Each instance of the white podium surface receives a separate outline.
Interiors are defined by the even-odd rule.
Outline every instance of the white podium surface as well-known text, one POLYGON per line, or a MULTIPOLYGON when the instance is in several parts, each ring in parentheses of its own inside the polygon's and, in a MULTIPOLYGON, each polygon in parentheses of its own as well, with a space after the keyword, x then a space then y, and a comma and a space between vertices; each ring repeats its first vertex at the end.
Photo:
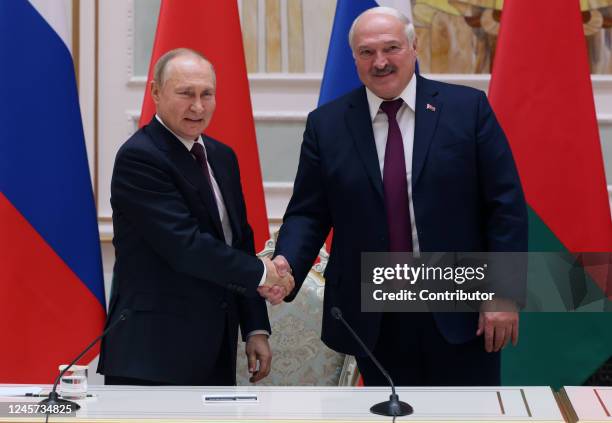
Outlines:
MULTIPOLYGON (((384 388, 318 387, 153 387, 93 386, 88 390, 94 397, 78 402, 82 407, 75 417, 51 416, 50 421, 91 422, 192 422, 196 421, 235 422, 350 422, 393 421, 390 417, 378 416, 368 412, 371 405, 389 399, 390 389, 384 388), (204 403, 202 394, 225 395, 256 395, 259 400, 254 403, 238 402, 204 403)), ((453 422, 459 421, 482 422, 510 421, 563 422, 563 418, 551 389, 547 387, 476 387, 422 388, 397 388, 400 399, 412 405, 415 411, 412 416, 398 417, 396 421, 453 422)), ((41 398, 15 398, 1 397, 0 402, 19 401, 35 402, 41 398)), ((0 421, 41 421, 10 418, 2 416, 0 421)))
POLYGON ((586 422, 612 422, 612 387, 578 386, 567 386, 562 389, 561 394, 562 399, 569 403, 569 413, 571 421, 586 422))

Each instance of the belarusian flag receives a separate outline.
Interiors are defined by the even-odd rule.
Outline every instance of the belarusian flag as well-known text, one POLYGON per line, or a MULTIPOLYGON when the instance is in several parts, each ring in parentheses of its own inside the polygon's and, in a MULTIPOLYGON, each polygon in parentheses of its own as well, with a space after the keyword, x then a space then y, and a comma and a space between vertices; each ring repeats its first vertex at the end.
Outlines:
MULTIPOLYGON (((237 1, 163 0, 161 4, 155 40, 149 69, 148 82, 152 81, 154 64, 160 56, 170 50, 181 47, 194 49, 204 55, 215 66, 217 87, 216 96, 216 110, 206 133, 212 137, 230 146, 235 152, 238 158, 249 221, 254 231, 256 251, 263 249, 265 243, 269 238, 269 229, 249 90, 238 9, 237 1)), ((147 124, 156 112, 147 83, 140 122, 140 126, 147 124)))
MULTIPOLYGON (((612 252, 612 224, 591 84, 589 68, 579 0, 507 0, 504 5, 489 95, 494 109, 511 145, 530 210, 530 225, 529 247, 531 251, 592 252, 612 252)), ((521 315, 519 347, 503 351, 503 382, 510 385, 550 385, 554 386, 582 384, 612 353, 612 313, 549 313, 525 314, 521 315)), ((593 282, 605 291, 605 275, 591 274, 593 282)))

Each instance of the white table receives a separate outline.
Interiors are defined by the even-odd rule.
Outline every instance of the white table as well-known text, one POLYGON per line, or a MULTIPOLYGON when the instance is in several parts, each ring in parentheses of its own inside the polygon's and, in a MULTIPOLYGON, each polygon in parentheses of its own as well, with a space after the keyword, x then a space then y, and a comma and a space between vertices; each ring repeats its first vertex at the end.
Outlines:
MULTIPOLYGON (((62 418, 52 415, 49 421, 94 422, 192 422, 197 421, 234 422, 348 422, 393 421, 390 417, 373 415, 368 411, 371 405, 388 399, 390 390, 385 388, 333 387, 151 387, 91 386, 89 392, 95 396, 79 402, 82 407, 75 418, 62 418), (258 403, 203 403, 202 393, 215 394, 240 394, 257 395, 258 403)), ((547 387, 508 387, 416 388, 397 388, 400 399, 412 405, 415 411, 412 416, 398 417, 396 421, 451 422, 461 421, 480 422, 516 421, 551 422, 564 422, 563 418, 551 389, 547 387)), ((14 418, 1 417, 0 422, 19 421, 14 418)), ((40 398, 18 398, 22 401, 36 401, 40 398)), ((1 397, 0 401, 15 401, 16 398, 1 397)))

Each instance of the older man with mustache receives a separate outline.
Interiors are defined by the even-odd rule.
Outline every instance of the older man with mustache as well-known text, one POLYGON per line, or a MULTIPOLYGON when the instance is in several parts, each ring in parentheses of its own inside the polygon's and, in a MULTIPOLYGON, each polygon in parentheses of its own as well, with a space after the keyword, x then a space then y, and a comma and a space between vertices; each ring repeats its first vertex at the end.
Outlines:
POLYGON ((278 238, 274 261, 281 273, 293 273, 297 285, 286 301, 294 298, 329 231, 333 229, 332 249, 325 275, 326 279, 322 339, 331 349, 355 355, 366 385, 386 385, 387 381, 341 323, 330 314, 333 306, 340 308, 348 321, 399 385, 500 385, 500 349, 510 341, 516 344, 518 336, 518 315, 511 300, 505 299, 476 313, 366 313, 361 311, 360 270, 361 253, 369 251, 394 252, 527 251, 527 217, 523 193, 509 146, 483 92, 474 89, 432 81, 415 74, 416 43, 413 25, 395 9, 377 7, 366 11, 354 21, 349 38, 359 76, 364 85, 342 97, 318 108, 308 116, 294 189, 278 238))

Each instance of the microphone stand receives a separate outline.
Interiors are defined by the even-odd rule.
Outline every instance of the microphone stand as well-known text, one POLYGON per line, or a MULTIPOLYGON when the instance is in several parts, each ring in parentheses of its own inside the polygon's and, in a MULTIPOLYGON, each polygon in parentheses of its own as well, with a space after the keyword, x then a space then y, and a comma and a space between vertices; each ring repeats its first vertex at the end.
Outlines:
POLYGON ((80 405, 75 402, 60 398, 57 392, 57 386, 63 375, 79 360, 100 340, 117 325, 121 322, 126 320, 130 314, 130 310, 124 310, 116 321, 110 325, 108 327, 104 332, 93 340, 71 363, 62 370, 55 380, 52 390, 47 398, 39 402, 40 405, 44 405, 47 410, 60 409, 62 407, 52 407, 59 404, 74 411, 81 409, 80 405))
POLYGON ((335 306, 331 308, 331 313, 334 318, 341 321, 355 339, 381 372, 388 380, 392 390, 389 400, 374 405, 369 409, 373 414, 396 417, 397 416, 405 416, 413 413, 413 407, 407 403, 400 401, 399 397, 396 393, 395 386, 389 374, 378 361, 344 318, 340 309, 335 306))

